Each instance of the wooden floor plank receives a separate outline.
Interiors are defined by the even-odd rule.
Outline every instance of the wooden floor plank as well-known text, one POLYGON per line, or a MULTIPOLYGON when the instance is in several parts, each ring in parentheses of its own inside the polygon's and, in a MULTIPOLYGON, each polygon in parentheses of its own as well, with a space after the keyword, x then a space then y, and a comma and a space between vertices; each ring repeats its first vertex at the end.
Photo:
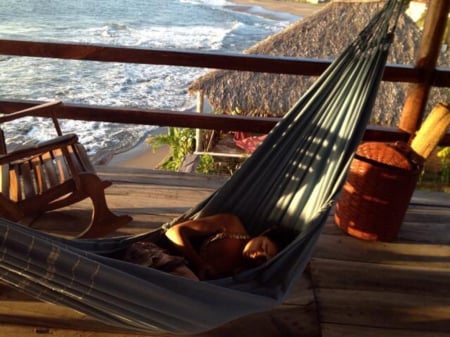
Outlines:
POLYGON ((338 324, 322 324, 322 337, 450 337, 450 332, 422 331, 407 329, 393 329, 375 328, 363 326, 348 325, 338 324))
POLYGON ((149 185, 160 185, 162 181, 164 185, 169 186, 183 187, 184 186, 207 187, 217 189, 228 179, 227 177, 212 175, 206 175, 187 173, 182 173, 167 171, 130 168, 124 168, 112 166, 100 166, 96 168, 99 175, 104 179, 113 181, 117 184, 124 182, 149 185))
POLYGON ((334 235, 324 234, 320 236, 314 252, 314 256, 326 259, 349 261, 355 261, 373 263, 379 263, 395 265, 420 265, 426 268, 450 268, 450 245, 444 245, 395 242, 390 243, 380 242, 371 242, 358 239, 345 235, 334 235))
POLYGON ((386 293, 392 292, 428 296, 442 297, 442 304, 450 305, 450 268, 431 268, 423 266, 407 265, 376 264, 363 262, 354 262, 324 259, 313 257, 310 262, 310 270, 314 288, 379 291, 381 297, 386 293))
MULTIPOLYGON (((284 304, 271 311, 245 317, 201 335, 203 337, 254 336, 297 336, 316 337, 355 336, 368 337, 379 336, 410 337, 423 336, 449 337, 450 307, 449 295, 450 273, 450 246, 448 238, 450 231, 450 199, 446 194, 415 192, 397 240, 389 243, 364 241, 349 236, 335 225, 331 214, 317 244, 307 270, 289 295, 284 304)), ((206 198, 224 183, 227 178, 135 169, 128 170, 112 167, 104 167, 99 170, 101 176, 112 180, 114 184, 106 190, 108 204, 116 213, 133 215, 134 220, 114 234, 134 234, 154 229, 180 215, 206 198)), ((14 335, 27 337, 45 334, 54 336, 103 337, 150 336, 144 334, 121 331, 107 326, 71 309, 37 301, 8 288, 0 287, 0 337, 14 335)), ((83 229, 83 225, 88 223, 90 215, 89 200, 45 215, 32 225, 59 235, 74 235, 83 229)))
POLYGON ((418 205, 424 205, 441 206, 446 208, 450 208, 450 198, 448 193, 426 191, 416 190, 413 195, 412 199, 412 203, 418 205))
POLYGON ((409 330, 446 332, 450 331, 450 301, 448 297, 444 299, 441 297, 416 295, 393 292, 329 289, 320 288, 316 289, 316 293, 321 323, 328 323, 371 327, 376 328, 401 329, 409 330))

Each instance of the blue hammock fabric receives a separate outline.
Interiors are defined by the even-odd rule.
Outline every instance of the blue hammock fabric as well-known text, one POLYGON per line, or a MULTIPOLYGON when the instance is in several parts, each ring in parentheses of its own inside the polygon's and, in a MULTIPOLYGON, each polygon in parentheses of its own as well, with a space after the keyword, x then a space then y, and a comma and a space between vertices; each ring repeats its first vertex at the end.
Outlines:
POLYGON ((203 332, 245 315, 268 310, 281 303, 304 270, 334 201, 343 183, 354 152, 361 140, 370 116, 371 110, 382 75, 396 22, 403 7, 403 1, 389 0, 358 37, 326 71, 276 126, 257 150, 231 178, 210 197, 172 222, 155 231, 136 236, 90 240, 68 240, 51 236, 6 220, 0 219, 0 281, 41 300, 68 306, 113 326, 144 332, 168 332, 182 334, 203 332), (220 212, 230 212, 239 215, 251 235, 261 232, 268 223, 279 223, 296 229, 299 233, 292 243, 265 265, 243 272, 235 276, 212 281, 198 282, 108 257, 140 239, 158 239, 167 227, 182 220, 220 212))

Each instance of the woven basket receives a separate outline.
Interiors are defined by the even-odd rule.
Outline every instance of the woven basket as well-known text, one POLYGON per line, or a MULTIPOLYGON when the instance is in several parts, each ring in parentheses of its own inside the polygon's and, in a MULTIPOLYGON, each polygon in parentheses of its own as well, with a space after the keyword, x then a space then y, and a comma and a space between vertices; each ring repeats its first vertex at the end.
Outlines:
POLYGON ((391 241, 396 238, 420 173, 423 162, 405 143, 398 142, 394 143, 368 142, 359 146, 354 158, 351 164, 347 180, 337 204, 334 218, 336 225, 352 236, 367 240, 391 241))

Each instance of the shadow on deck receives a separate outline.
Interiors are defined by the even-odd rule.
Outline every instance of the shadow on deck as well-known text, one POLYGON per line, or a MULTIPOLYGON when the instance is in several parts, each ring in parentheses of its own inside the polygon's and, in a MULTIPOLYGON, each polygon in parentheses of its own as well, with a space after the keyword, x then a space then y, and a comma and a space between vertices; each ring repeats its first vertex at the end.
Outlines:
MULTIPOLYGON (((356 239, 345 234, 333 224, 332 216, 328 221, 305 273, 283 305, 271 311, 246 317, 227 324, 201 336, 286 336, 325 337, 344 336, 348 337, 381 336, 450 336, 450 198, 448 194, 415 191, 397 241, 391 243, 369 242, 356 239)), ((224 182, 225 178, 135 169, 125 169, 99 166, 98 171, 100 176, 113 181, 113 186, 106 190, 108 203, 115 212, 133 215, 134 221, 120 230, 120 234, 141 232, 158 226, 172 219, 205 198, 224 182)), ((2 286, 0 296, 2 303, 0 314, 1 335, 34 336, 38 335, 94 337, 109 336, 129 336, 137 334, 116 330, 68 308, 40 302, 2 286)), ((74 235, 81 230, 80 219, 87 224, 89 215, 84 201, 61 211, 53 212, 40 218, 33 226, 58 234, 74 235)))

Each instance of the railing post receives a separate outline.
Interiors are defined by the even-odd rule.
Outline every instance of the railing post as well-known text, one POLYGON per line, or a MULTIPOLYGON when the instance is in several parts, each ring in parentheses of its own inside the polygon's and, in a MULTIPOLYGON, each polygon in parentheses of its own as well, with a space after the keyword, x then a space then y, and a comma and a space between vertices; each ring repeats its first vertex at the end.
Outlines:
MULTIPOLYGON (((199 90, 197 93, 197 102, 196 111, 199 113, 203 113, 204 107, 204 95, 203 90, 199 90)), ((201 146, 201 129, 197 128, 196 131, 196 139, 195 152, 199 152, 202 151, 201 146)))
POLYGON ((423 33, 416 61, 416 68, 420 70, 423 75, 423 80, 418 83, 412 83, 409 88, 398 127, 402 130, 407 132, 413 137, 415 133, 419 128, 423 118, 424 112, 432 84, 433 76, 440 50, 444 32, 450 7, 450 0, 430 0, 426 14, 423 33))

